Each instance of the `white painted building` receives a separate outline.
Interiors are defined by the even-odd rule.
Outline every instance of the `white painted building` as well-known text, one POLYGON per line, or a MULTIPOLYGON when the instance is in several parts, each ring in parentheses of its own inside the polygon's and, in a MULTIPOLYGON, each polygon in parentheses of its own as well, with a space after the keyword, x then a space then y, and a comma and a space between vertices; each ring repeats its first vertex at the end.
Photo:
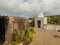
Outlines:
MULTIPOLYGON (((42 12, 41 11, 37 18, 35 18, 35 28, 43 28, 47 30, 60 30, 60 25, 48 24, 47 23, 47 16, 50 16, 48 15, 44 16, 42 12)), ((52 16, 57 16, 55 15, 49 15, 52 16)))
POLYGON ((37 18, 35 18, 35 27, 38 28, 44 28, 44 25, 47 24, 47 17, 44 17, 43 13, 41 11, 37 18))

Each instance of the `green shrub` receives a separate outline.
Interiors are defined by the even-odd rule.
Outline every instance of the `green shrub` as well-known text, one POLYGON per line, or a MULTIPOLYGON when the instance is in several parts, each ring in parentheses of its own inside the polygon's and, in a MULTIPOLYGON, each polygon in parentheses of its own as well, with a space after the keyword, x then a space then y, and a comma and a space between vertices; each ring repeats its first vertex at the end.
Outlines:
POLYGON ((22 42, 23 43, 25 44, 23 45, 26 45, 32 41, 33 36, 35 32, 34 33, 34 29, 29 29, 25 30, 20 30, 20 34, 17 34, 17 32, 14 32, 12 39, 13 39, 13 45, 17 45, 22 42))

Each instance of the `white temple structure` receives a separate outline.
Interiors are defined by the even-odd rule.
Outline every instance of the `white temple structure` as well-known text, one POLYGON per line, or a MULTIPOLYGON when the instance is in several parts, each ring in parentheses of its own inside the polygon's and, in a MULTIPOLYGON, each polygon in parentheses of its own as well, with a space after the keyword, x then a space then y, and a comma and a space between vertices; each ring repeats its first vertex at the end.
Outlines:
POLYGON ((35 20, 35 27, 38 28, 44 28, 44 25, 47 24, 47 17, 44 17, 43 13, 41 11, 40 13, 36 19, 35 20))

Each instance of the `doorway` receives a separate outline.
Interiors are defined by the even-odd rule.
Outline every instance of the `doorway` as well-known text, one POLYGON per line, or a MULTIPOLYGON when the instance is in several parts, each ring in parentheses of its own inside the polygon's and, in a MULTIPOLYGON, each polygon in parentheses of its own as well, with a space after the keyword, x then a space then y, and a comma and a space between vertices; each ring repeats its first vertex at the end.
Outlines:
POLYGON ((37 21, 38 25, 38 28, 41 28, 41 21, 37 21))
POLYGON ((6 27, 8 23, 8 19, 7 21, 6 17, 1 16, 0 19, 0 44, 3 44, 5 40, 5 35, 6 27))

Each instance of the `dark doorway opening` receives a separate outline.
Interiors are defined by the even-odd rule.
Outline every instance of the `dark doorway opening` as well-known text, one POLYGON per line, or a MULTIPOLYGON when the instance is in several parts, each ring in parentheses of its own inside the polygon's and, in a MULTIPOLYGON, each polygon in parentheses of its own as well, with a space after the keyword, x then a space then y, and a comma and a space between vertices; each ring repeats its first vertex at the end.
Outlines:
POLYGON ((6 28, 8 25, 8 21, 7 17, 1 16, 0 17, 0 44, 3 44, 5 40, 5 32, 7 28, 6 28))
POLYGON ((38 23, 38 28, 41 28, 41 21, 37 21, 38 23))

